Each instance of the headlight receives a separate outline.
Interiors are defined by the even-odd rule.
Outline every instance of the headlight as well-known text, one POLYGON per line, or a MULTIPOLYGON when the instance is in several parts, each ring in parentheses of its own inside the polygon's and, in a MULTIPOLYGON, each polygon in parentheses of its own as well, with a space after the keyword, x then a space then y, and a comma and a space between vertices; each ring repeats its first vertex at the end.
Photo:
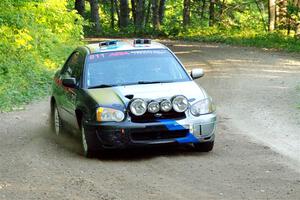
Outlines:
POLYGON ((160 106, 160 107, 163 112, 167 112, 171 110, 172 109, 172 105, 170 101, 165 99, 166 100, 161 101, 160 106))
POLYGON ((159 103, 155 101, 151 101, 148 105, 148 112, 153 113, 157 113, 160 109, 159 103))
POLYGON ((101 122, 108 121, 112 121, 119 122, 123 120, 124 120, 125 116, 123 112, 122 111, 110 108, 99 107, 96 112, 97 120, 97 121, 101 122))
POLYGON ((176 112, 185 112, 187 110, 188 106, 188 100, 185 96, 179 95, 181 96, 177 96, 172 100, 173 108, 176 112))
POLYGON ((191 106, 191 110, 190 110, 193 115, 195 116, 199 116, 205 114, 211 113, 215 111, 216 110, 211 98, 208 98, 201 100, 197 102, 191 106))
POLYGON ((133 100, 130 104, 130 110, 134 115, 139 116, 143 115, 146 112, 147 108, 147 103, 142 99, 137 99, 133 100))

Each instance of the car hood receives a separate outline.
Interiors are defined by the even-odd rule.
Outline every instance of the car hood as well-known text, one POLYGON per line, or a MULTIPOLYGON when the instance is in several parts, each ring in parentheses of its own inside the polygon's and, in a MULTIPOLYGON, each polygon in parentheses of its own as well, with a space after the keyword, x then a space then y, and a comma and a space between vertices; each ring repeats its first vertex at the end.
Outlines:
POLYGON ((193 81, 188 81, 184 82, 164 83, 149 84, 145 84, 122 86, 108 88, 90 89, 89 88, 88 92, 93 99, 100 105, 113 105, 122 104, 126 107, 130 100, 125 96, 133 95, 133 98, 141 98, 150 100, 155 99, 170 98, 176 95, 183 95, 187 97, 191 101, 202 99, 207 97, 207 95, 203 88, 199 86, 193 81))

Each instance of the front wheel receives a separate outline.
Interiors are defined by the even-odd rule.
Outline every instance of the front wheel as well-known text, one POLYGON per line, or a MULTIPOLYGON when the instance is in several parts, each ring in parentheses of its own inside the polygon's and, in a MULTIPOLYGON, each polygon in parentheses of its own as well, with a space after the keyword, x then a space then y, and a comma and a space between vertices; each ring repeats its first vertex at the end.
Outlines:
POLYGON ((100 144, 96 141, 98 140, 95 134, 94 133, 90 134, 89 134, 88 130, 87 130, 82 121, 81 126, 81 135, 82 147, 83 155, 88 158, 92 158, 99 155, 97 154, 100 154, 101 150, 102 149, 100 144))
POLYGON ((212 151, 212 150, 214 146, 214 141, 209 141, 211 142, 198 143, 194 143, 194 148, 196 151, 203 152, 208 152, 212 151))

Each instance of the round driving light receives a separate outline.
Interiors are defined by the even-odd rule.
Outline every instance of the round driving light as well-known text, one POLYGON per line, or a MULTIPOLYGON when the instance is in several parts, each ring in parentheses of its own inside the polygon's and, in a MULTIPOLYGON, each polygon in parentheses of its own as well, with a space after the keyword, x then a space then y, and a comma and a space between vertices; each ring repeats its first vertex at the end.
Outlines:
POLYGON ((173 109, 177 112, 185 112, 187 110, 188 106, 188 99, 184 96, 181 95, 174 97, 172 101, 173 109))
POLYGON ((130 110, 134 115, 139 116, 143 115, 146 112, 147 108, 147 103, 142 99, 136 99, 132 101, 130 105, 130 110))
POLYGON ((160 107, 162 111, 167 112, 171 110, 172 108, 172 103, 168 100, 164 100, 160 103, 160 107))
POLYGON ((153 113, 157 113, 159 111, 160 107, 158 102, 154 101, 153 101, 149 103, 148 106, 148 112, 153 113))

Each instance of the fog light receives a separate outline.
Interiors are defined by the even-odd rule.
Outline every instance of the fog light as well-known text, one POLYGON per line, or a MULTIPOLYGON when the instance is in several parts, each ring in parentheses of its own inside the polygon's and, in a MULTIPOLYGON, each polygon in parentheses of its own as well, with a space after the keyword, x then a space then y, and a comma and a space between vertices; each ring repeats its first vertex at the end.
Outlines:
POLYGON ((164 112, 167 112, 171 110, 172 108, 172 104, 169 100, 166 99, 164 100, 160 103, 161 110, 164 112))
POLYGON ((153 101, 149 103, 148 106, 148 112, 152 113, 156 113, 160 110, 160 106, 158 102, 154 101, 153 101))

